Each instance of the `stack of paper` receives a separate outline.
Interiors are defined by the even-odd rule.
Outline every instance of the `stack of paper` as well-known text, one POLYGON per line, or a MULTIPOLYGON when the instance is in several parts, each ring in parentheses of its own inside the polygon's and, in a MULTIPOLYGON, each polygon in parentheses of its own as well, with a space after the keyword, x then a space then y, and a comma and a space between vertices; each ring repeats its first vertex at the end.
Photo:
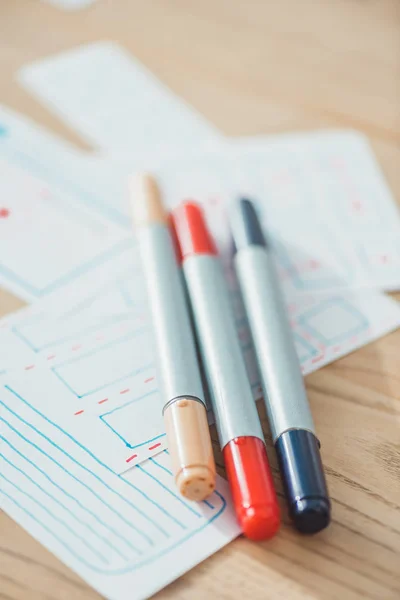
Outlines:
POLYGON ((219 478, 217 490, 205 503, 193 504, 179 497, 172 482, 154 365, 152 334, 141 272, 127 208, 126 181, 132 170, 151 169, 157 174, 170 207, 191 196, 202 202, 224 260, 244 355, 256 400, 261 392, 243 307, 231 266, 231 244, 225 216, 226 205, 233 196, 246 195, 257 200, 275 252, 303 374, 308 373, 400 326, 400 308, 379 291, 400 288, 400 217, 364 137, 354 132, 324 132, 232 141, 222 138, 215 129, 167 90, 139 64, 114 44, 98 43, 23 69, 19 79, 104 152, 95 157, 82 154, 4 107, 0 109, 0 283, 32 305, 0 321, 0 368, 1 506, 11 516, 105 596, 117 600, 125 597, 128 588, 132 598, 146 598, 239 534, 225 481, 219 478))

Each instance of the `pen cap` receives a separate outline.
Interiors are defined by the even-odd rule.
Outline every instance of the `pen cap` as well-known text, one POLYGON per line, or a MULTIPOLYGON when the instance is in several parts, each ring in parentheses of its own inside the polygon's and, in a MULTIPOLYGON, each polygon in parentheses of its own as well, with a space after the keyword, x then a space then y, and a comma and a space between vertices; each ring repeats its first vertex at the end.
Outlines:
POLYGON ((183 259, 192 255, 217 255, 217 250, 213 239, 208 229, 202 209, 198 204, 192 201, 184 201, 173 213, 173 221, 175 229, 175 233, 179 241, 180 253, 183 259))
POLYGON ((278 531, 280 523, 280 512, 277 500, 264 442, 256 437, 247 436, 233 439, 223 448, 223 455, 236 513, 244 534, 250 539, 260 541, 270 538, 278 531))
POLYGON ((206 409, 203 403, 196 399, 189 397, 182 397, 174 400, 167 405, 164 411, 164 419, 175 482, 181 494, 191 500, 200 501, 205 499, 214 491, 215 485, 216 473, 207 417, 206 409))
POLYGON ((327 527, 330 521, 331 506, 321 460, 318 440, 310 431, 293 429, 282 433, 275 443, 275 447, 281 472, 290 514, 295 526, 300 532, 310 534, 315 533, 327 527))

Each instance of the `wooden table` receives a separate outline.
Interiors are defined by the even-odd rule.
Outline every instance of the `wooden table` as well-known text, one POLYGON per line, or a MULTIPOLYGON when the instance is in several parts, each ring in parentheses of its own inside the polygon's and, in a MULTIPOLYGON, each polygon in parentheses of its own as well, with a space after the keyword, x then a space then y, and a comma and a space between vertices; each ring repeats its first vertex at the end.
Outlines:
MULTIPOLYGON (((228 135, 249 134, 326 127, 354 127, 367 133, 395 196, 400 197, 400 93, 400 14, 398 1, 314 0, 201 0, 100 0, 88 10, 67 14, 39 0, 0 0, 0 101, 26 114, 78 144, 80 139, 14 83, 13 76, 17 68, 32 60, 85 42, 113 38, 127 47, 159 77, 228 135)), ((257 545, 240 538, 158 594, 159 599, 189 600, 246 598, 259 599, 353 598, 396 599, 400 598, 400 330, 307 377, 306 382, 322 447, 333 504, 333 526, 314 538, 302 538, 286 525, 272 542, 257 545)), ((4 600, 74 599, 87 600, 100 597, 4 514, 0 516, 0 598, 4 600)), ((2 292, 0 302, 2 315, 21 304, 11 296, 2 292)))

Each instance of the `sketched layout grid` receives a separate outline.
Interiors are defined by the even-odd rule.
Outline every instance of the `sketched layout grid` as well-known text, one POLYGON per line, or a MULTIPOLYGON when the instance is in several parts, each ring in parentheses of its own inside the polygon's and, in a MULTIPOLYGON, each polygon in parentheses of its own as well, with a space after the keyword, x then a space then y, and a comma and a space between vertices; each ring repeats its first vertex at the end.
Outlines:
POLYGON ((4 508, 11 506, 10 512, 15 519, 20 512, 26 516, 59 547, 94 571, 109 575, 120 574, 138 569, 172 550, 208 526, 222 514, 226 507, 226 499, 217 491, 207 501, 194 506, 175 493, 166 452, 133 468, 130 476, 116 474, 66 431, 45 416, 9 386, 4 385, 1 403, 1 450, 0 457, 2 461, 0 494, 4 508))

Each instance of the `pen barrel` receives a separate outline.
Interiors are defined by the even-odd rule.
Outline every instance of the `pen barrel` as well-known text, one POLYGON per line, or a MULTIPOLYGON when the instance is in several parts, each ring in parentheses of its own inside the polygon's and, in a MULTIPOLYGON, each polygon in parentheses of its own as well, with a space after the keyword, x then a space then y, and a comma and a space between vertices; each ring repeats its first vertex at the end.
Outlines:
POLYGON ((248 318, 264 389, 264 396, 274 443, 283 432, 292 429, 306 429, 314 434, 315 430, 292 333, 286 311, 285 303, 273 262, 272 257, 265 247, 253 245, 242 249, 235 255, 235 266, 248 318))
POLYGON ((192 396, 205 404, 203 389, 195 345, 181 271, 177 263, 175 251, 168 225, 155 223, 139 230, 137 237, 148 295, 148 299, 156 346, 157 364, 157 375, 164 406, 174 398, 192 396))
POLYGON ((222 268, 218 259, 210 255, 194 255, 186 258, 183 263, 185 278, 190 297, 196 330, 213 408, 220 442, 222 449, 230 441, 237 437, 252 436, 261 439, 264 444, 264 439, 240 346, 232 308, 222 268))

